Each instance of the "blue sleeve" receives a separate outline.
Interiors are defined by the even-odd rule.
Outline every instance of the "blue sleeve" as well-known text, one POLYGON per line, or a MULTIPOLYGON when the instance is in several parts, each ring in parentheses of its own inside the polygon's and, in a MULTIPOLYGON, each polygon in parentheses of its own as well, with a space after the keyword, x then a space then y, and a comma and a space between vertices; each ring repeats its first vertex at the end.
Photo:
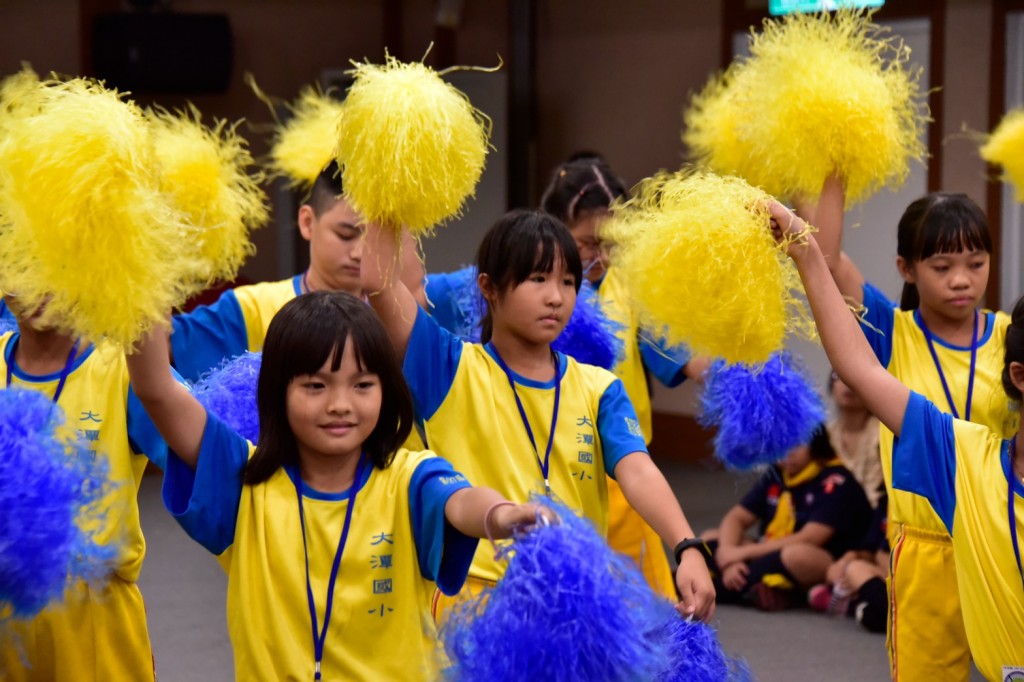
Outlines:
POLYGON ((951 535, 956 504, 955 482, 956 476, 956 447, 952 416, 942 412, 923 396, 912 391, 904 415, 901 434, 893 443, 892 464, 893 488, 916 494, 926 498, 943 522, 951 535))
POLYGON ((451 276, 447 273, 432 273, 427 276, 424 289, 429 303, 431 316, 437 321, 440 326, 454 333, 460 328, 462 314, 452 293, 451 276))
POLYGON ((203 436, 196 471, 192 470, 171 451, 168 456, 162 490, 164 505, 190 537, 216 556, 222 554, 234 541, 236 523, 242 490, 242 474, 248 460, 249 443, 211 413, 207 412, 207 421, 203 436))
POLYGON ((670 388, 677 386, 687 379, 684 370, 691 357, 689 349, 684 346, 670 347, 661 337, 654 340, 645 330, 638 334, 638 344, 643 364, 660 383, 670 388))
POLYGON ((211 305, 198 307, 189 313, 173 316, 171 343, 174 366, 184 378, 194 381, 227 358, 231 358, 248 350, 248 334, 243 313, 234 291, 228 290, 211 305))
POLYGON ((598 435, 600 439, 606 473, 613 478, 615 466, 624 457, 635 452, 648 452, 635 410, 627 395, 621 380, 616 378, 606 389, 602 395, 599 404, 597 423, 598 435))
POLYGON ((889 300, 883 292, 866 281, 863 288, 863 300, 864 310, 861 321, 861 327, 871 347, 880 363, 884 367, 888 367, 892 353, 892 340, 895 320, 896 304, 889 300))
POLYGON ((744 508, 753 514, 763 522, 767 522, 770 518, 767 500, 768 496, 768 491, 771 485, 779 482, 779 476, 777 472, 774 468, 770 468, 767 472, 761 476, 751 489, 746 493, 739 503, 744 508))
POLYGON ((409 496, 411 519, 421 574, 429 580, 434 580, 444 594, 453 595, 460 591, 467 575, 479 540, 464 535, 448 523, 445 516, 445 506, 451 495, 457 491, 471 486, 464 476, 453 469, 450 463, 440 457, 431 457, 421 462, 413 473, 409 487, 409 496))
MULTIPOLYGON (((127 429, 129 441, 133 452, 137 454, 144 454, 155 465, 162 470, 166 468, 168 452, 168 446, 131 387, 129 386, 127 401, 127 429)), ((180 383, 184 383, 183 378, 171 368, 172 376, 180 383)))
POLYGON ((411 391, 417 416, 423 420, 429 420, 441 405, 448 394, 457 372, 463 348, 463 341, 444 329, 422 308, 418 308, 415 323, 408 343, 403 366, 403 373, 411 391))

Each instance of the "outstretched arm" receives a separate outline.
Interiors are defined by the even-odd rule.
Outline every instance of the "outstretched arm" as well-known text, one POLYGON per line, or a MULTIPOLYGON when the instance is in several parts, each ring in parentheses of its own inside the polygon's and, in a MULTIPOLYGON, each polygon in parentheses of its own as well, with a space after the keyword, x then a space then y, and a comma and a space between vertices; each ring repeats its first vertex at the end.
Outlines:
POLYGON ((487 538, 489 532, 492 539, 508 538, 514 530, 535 525, 540 507, 535 503, 518 504, 507 501, 501 494, 489 488, 481 487, 463 488, 452 494, 445 506, 445 515, 450 524, 465 535, 478 538, 487 538))
POLYGON ((786 249, 798 268, 822 343, 836 373, 864 402, 866 407, 898 437, 901 431, 903 419, 910 393, 909 389, 882 367, 860 329, 857 321, 833 280, 822 252, 815 238, 807 232, 805 222, 777 202, 772 202, 770 209, 773 221, 777 226, 776 235, 792 240, 786 249))
MULTIPOLYGON (((403 281, 401 255, 402 238, 398 233, 375 224, 367 224, 365 229, 361 274, 362 287, 370 302, 384 326, 399 357, 404 358, 417 314, 418 304, 413 294, 403 281)), ((404 250, 411 248, 406 244, 404 250)))
POLYGON ((805 220, 818 229, 816 239, 830 271, 841 293, 847 298, 858 304, 863 303, 863 286, 865 281, 862 274, 853 262, 842 250, 842 235, 844 222, 845 190, 842 180, 835 176, 831 176, 825 180, 818 202, 795 201, 797 213, 805 220))
MULTIPOLYGON (((667 545, 673 547, 683 540, 696 537, 667 481, 646 452, 635 452, 622 458, 615 466, 615 477, 629 503, 656 532, 667 545)), ((682 600, 684 614, 706 621, 710 620, 715 610, 715 592, 705 560, 697 549, 691 549, 682 553, 676 577, 676 581, 682 600)))
POLYGON ((207 417, 205 409, 184 385, 175 380, 170 369, 168 331, 165 325, 158 325, 144 338, 135 352, 126 355, 132 388, 170 449, 191 468, 195 470, 206 423, 207 417))

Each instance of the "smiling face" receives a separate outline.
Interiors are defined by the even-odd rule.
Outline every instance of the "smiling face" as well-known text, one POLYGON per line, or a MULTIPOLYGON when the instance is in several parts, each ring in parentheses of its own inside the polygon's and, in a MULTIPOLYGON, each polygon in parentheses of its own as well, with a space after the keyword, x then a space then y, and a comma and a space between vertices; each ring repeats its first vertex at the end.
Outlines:
POLYGON ((308 282, 311 289, 344 291, 361 296, 360 272, 363 230, 360 215, 343 199, 337 201, 318 216, 312 206, 304 205, 300 208, 298 221, 301 234, 310 244, 310 266, 308 282))
POLYGON ((493 312, 495 335, 499 336, 503 333, 511 333, 532 344, 552 343, 565 327, 575 306, 577 294, 575 276, 567 271, 564 259, 559 252, 555 257, 551 272, 535 271, 524 281, 516 285, 510 285, 505 292, 496 292, 486 275, 481 276, 481 287, 493 312))
POLYGON ((318 371, 312 374, 296 376, 288 385, 286 396, 287 419, 297 443, 300 460, 311 457, 319 459, 358 457, 363 444, 376 427, 380 414, 382 398, 381 382, 377 375, 360 366, 354 350, 354 343, 349 339, 346 343, 338 369, 331 371, 332 354, 318 371))
POLYGON ((899 259, 898 266, 905 281, 917 285, 921 306, 948 319, 961 320, 970 317, 981 301, 987 287, 990 265, 990 254, 983 250, 965 250, 960 252, 938 253, 912 263, 899 259))

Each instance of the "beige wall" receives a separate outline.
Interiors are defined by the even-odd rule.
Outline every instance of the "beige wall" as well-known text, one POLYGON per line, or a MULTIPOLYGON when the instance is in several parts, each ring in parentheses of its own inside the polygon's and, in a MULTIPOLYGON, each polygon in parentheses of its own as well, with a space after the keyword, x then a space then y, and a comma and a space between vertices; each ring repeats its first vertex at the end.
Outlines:
POLYGON ((964 129, 980 132, 988 131, 990 91, 992 8, 992 0, 946 0, 947 8, 945 47, 945 67, 941 84, 944 110, 943 138, 944 142, 941 181, 941 188, 946 191, 965 192, 982 207, 986 207, 986 167, 979 157, 977 140, 964 134, 964 129))
POLYGON ((682 110, 690 92, 702 88, 710 73, 720 67, 721 6, 719 1, 644 0, 636 3, 597 3, 584 0, 562 0, 539 3, 537 71, 539 130, 537 165, 541 183, 545 181, 551 169, 572 151, 585 147, 600 151, 630 184, 662 168, 676 169, 684 158, 681 139, 682 110))

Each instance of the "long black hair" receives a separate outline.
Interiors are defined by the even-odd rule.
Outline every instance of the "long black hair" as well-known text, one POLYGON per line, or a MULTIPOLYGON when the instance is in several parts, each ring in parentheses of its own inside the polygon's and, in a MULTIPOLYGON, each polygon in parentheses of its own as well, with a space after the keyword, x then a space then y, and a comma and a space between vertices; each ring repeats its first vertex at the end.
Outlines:
MULTIPOLYGON (((556 257, 562 258, 565 269, 575 278, 575 288, 578 293, 582 280, 582 265, 574 239, 564 224, 554 217, 542 211, 520 209, 509 212, 497 221, 484 236, 478 248, 476 261, 478 273, 487 275, 499 294, 524 282, 534 272, 552 272, 556 257)), ((490 340, 493 329, 493 320, 489 305, 481 322, 481 342, 486 343, 490 340)))
POLYGON ((363 450, 376 468, 388 467, 396 450, 410 435, 413 417, 412 400, 392 345, 380 321, 365 303, 348 293, 328 291, 316 291, 299 296, 285 304, 272 320, 267 332, 257 390, 257 402, 260 425, 260 433, 256 451, 244 469, 243 479, 246 484, 257 484, 267 480, 282 466, 298 464, 298 445, 287 418, 287 388, 296 377, 317 373, 330 357, 332 371, 339 369, 346 344, 352 342, 359 367, 377 375, 381 383, 382 397, 380 414, 376 426, 363 444, 363 450))
MULTIPOLYGON (((957 253, 967 250, 981 250, 992 253, 992 239, 985 215, 975 202, 966 195, 939 192, 929 194, 911 203, 899 221, 897 254, 909 265, 928 258, 937 253, 957 253)), ((912 310, 920 306, 920 296, 915 284, 905 283, 901 294, 901 309, 912 310)))

